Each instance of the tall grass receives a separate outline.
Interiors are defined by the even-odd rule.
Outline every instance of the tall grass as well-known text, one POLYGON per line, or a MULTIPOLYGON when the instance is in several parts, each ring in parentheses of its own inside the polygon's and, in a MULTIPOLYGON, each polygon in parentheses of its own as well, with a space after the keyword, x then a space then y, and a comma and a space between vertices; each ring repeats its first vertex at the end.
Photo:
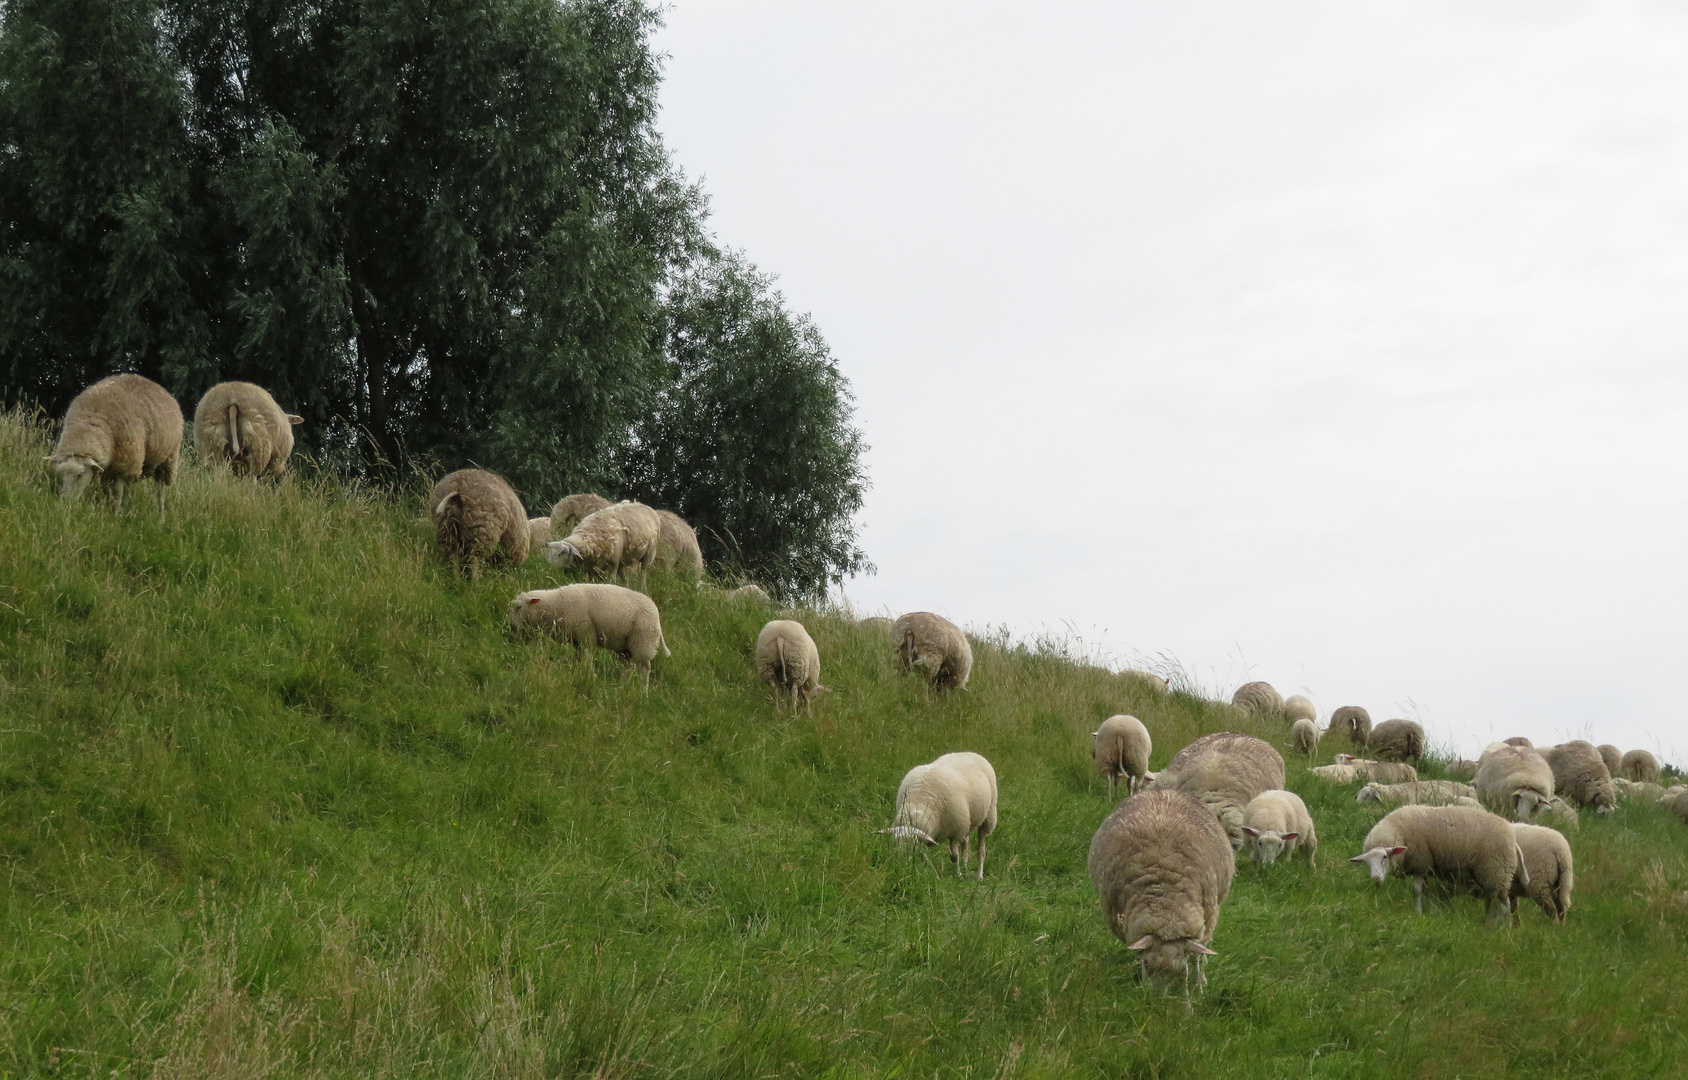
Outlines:
MULTIPOLYGON (((1374 888, 1346 861, 1377 814, 1284 756, 1320 827, 1321 863, 1239 871, 1194 1015, 1140 987, 1131 955, 1104 929, 1084 868, 1090 834, 1109 810, 1086 735, 1107 714, 1129 710, 1154 732, 1156 767, 1192 737, 1240 722, 1192 693, 1153 695, 1045 645, 982 641, 968 693, 938 697, 893 670, 886 640, 832 613, 806 613, 831 688, 808 716, 776 713, 749 660, 766 611, 667 580, 653 583, 671 648, 646 696, 605 656, 587 665, 553 643, 512 639, 503 626, 509 596, 554 581, 543 560, 468 584, 436 559, 419 503, 317 483, 254 484, 189 467, 170 497, 170 518, 57 499, 41 464, 46 432, 14 415, 0 422, 0 1068, 12 1076, 1154 1077, 1678 1075, 1684 1068, 1682 964, 1688 937, 1688 832, 1654 806, 1629 806, 1574 833, 1579 888, 1566 926, 1528 909, 1518 930, 1488 931, 1474 899, 1443 896, 1417 918, 1401 883, 1374 888), (907 767, 959 748, 985 753, 1001 777, 1001 820, 985 882, 956 879, 940 855, 901 853, 879 835, 907 767)), ((1283 745, 1286 729, 1241 725, 1283 745)))

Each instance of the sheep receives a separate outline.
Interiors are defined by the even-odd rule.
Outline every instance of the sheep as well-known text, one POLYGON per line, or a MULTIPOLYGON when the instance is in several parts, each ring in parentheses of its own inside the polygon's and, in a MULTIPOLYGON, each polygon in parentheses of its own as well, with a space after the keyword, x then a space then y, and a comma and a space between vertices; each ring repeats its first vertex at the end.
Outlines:
POLYGON ((1502 740, 1506 745, 1530 749, 1534 749, 1533 743, 1529 738, 1521 736, 1515 736, 1502 740))
POLYGON ((1609 774, 1616 779, 1621 773, 1622 752, 1615 746, 1610 744, 1600 744, 1596 748, 1608 770, 1609 774))
POLYGON ((533 554, 542 552, 551 539, 551 519, 547 517, 537 517, 528 519, 529 543, 530 558, 533 554))
POLYGON ((1553 774, 1543 757, 1532 749, 1495 742, 1484 750, 1473 785, 1481 802, 1499 814, 1515 813, 1517 821, 1528 822, 1533 811, 1547 804, 1554 794, 1553 774))
POLYGON ((1422 897, 1425 880, 1431 876, 1474 885, 1476 894, 1487 903, 1489 924, 1496 925, 1510 914, 1509 896, 1515 877, 1528 884, 1529 878, 1517 840, 1509 822, 1484 810, 1463 806, 1435 806, 1407 805, 1390 812, 1371 829, 1363 843, 1363 852, 1349 860, 1367 866, 1374 883, 1382 884, 1393 864, 1413 878, 1416 911, 1423 915, 1422 897))
POLYGON ((794 712, 800 703, 807 710, 814 696, 826 689, 819 684, 820 660, 815 641, 800 622, 789 620, 774 620, 767 623, 758 636, 755 652, 755 666, 760 677, 774 690, 776 706, 789 690, 794 712))
POLYGON ((1463 806, 1486 810, 1480 801, 1473 797, 1461 795, 1448 805, 1463 806))
POLYGON ((1313 720, 1306 718, 1299 718, 1293 723, 1290 734, 1293 745, 1297 752, 1308 754, 1310 761, 1316 758, 1319 739, 1319 731, 1313 720))
POLYGON ((1445 775, 1453 779, 1471 779, 1475 777, 1478 767, 1478 762, 1470 759, 1461 759, 1451 762, 1444 770, 1445 775))
POLYGON ((107 377, 82 390, 69 405, 58 442, 48 460, 60 480, 65 498, 76 498, 97 476, 99 486, 111 495, 120 510, 126 505, 128 485, 148 477, 153 480, 160 521, 165 521, 165 488, 173 483, 179 459, 184 424, 179 404, 162 386, 138 374, 126 373, 107 377))
POLYGON ((1391 784, 1369 783, 1360 789, 1356 796, 1356 803, 1377 802, 1387 806, 1412 805, 1452 805, 1459 797, 1475 799, 1475 789, 1468 785, 1446 780, 1433 780, 1391 784))
POLYGON ((1418 780, 1416 767, 1404 763, 1386 762, 1358 758, 1347 754, 1337 754, 1334 759, 1336 763, 1352 766, 1356 777, 1371 782, 1390 784, 1414 782, 1418 780))
POLYGON ((1107 779, 1109 798, 1114 799, 1118 778, 1126 777, 1128 794, 1134 794, 1143 785, 1152 746, 1150 733, 1142 722, 1133 716, 1121 714, 1107 718, 1093 734, 1093 757, 1098 773, 1107 779))
POLYGON ((1656 783, 1632 781, 1624 777, 1615 777, 1613 781, 1615 793, 1620 800, 1627 801, 1637 800, 1658 801, 1665 795, 1665 789, 1656 783))
POLYGON ((659 520, 659 534, 654 565, 682 575, 694 582, 703 577, 704 561, 695 531, 682 517, 670 511, 658 510, 656 514, 659 520))
POLYGON ((1225 832, 1202 804, 1187 793, 1171 790, 1152 790, 1121 802, 1094 834, 1088 857, 1089 877, 1098 894, 1104 919, 1111 932, 1139 956, 1144 979, 1152 987, 1169 994, 1174 978, 1183 977, 1186 1003, 1189 997, 1189 957, 1195 957, 1197 991, 1205 986, 1205 958, 1216 954, 1210 945, 1235 872, 1235 858, 1225 832))
POLYGON ((194 413, 194 440, 197 453, 201 461, 227 463, 235 475, 280 479, 285 473, 288 459, 294 446, 293 426, 303 423, 303 417, 285 413, 266 390, 249 382, 225 382, 213 386, 200 400, 194 413))
POLYGON ((1611 813, 1616 807, 1616 793, 1608 770, 1597 748, 1584 740, 1575 740, 1548 749, 1543 756, 1553 773, 1556 793, 1575 805, 1592 807, 1600 814, 1611 813))
POLYGON ((946 842, 959 878, 968 860, 967 847, 970 834, 977 832, 978 879, 983 881, 987 837, 994 832, 997 822, 998 787, 995 771, 986 758, 971 752, 946 753, 930 763, 910 769, 899 786, 893 827, 878 831, 895 837, 900 845, 915 841, 931 846, 946 842))
POLYGON ((553 505, 550 514, 553 534, 560 537, 567 536, 580 522, 593 513, 613 505, 611 501, 599 495, 591 493, 581 493, 566 496, 553 505))
POLYGON ((885 617, 866 617, 856 621, 856 626, 865 631, 889 636, 894 625, 893 620, 885 617))
POLYGON ((1195 797, 1216 816, 1236 850, 1243 846, 1243 812, 1249 802, 1263 791, 1284 787, 1285 763, 1276 749, 1256 737, 1222 731, 1201 737, 1180 750, 1162 771, 1152 787, 1161 790, 1180 790, 1195 797))
POLYGON ((1557 922, 1563 923, 1570 905, 1574 879, 1572 851, 1566 838, 1555 829, 1524 823, 1514 823, 1511 827, 1520 850, 1521 872, 1515 877, 1509 892, 1509 910, 1516 924, 1520 897, 1527 897, 1535 901, 1544 913, 1557 922))
POLYGON ((1373 728, 1367 741, 1367 748, 1378 758, 1408 759, 1421 760, 1425 749, 1425 736, 1422 726, 1413 721, 1402 719, 1390 719, 1373 728))
POLYGON ((1638 749, 1625 752, 1620 761, 1620 774, 1633 781, 1658 783, 1661 772, 1661 768, 1656 758, 1646 750, 1638 749))
POLYGON ((1164 693, 1169 689, 1169 681, 1164 677, 1148 672, 1132 669, 1126 669, 1118 672, 1116 677, 1123 682, 1140 685, 1155 692, 1164 693))
POLYGON ((771 606, 773 601, 769 594, 759 586, 752 583, 742 585, 725 593, 727 599, 731 601, 752 601, 765 606, 771 606))
POLYGON ((1243 685, 1234 692, 1231 703, 1248 714, 1279 714, 1283 712, 1285 702, 1282 697, 1270 684, 1263 681, 1255 681, 1243 685))
POLYGON ((510 603, 510 620, 513 631, 544 630, 558 640, 569 642, 583 653, 597 645, 616 653, 631 664, 622 684, 635 668, 643 673, 645 691, 649 691, 652 662, 659 651, 664 656, 672 655, 666 643, 657 606, 648 596, 616 585, 584 583, 546 590, 533 590, 520 593, 510 603))
POLYGON ((526 512, 511 486, 498 475, 479 469, 462 469, 444 476, 434 487, 429 501, 439 549, 460 574, 466 566, 471 580, 478 579, 483 560, 500 554, 510 563, 517 566, 528 558, 530 537, 526 512))
POLYGON ((1357 769, 1352 764, 1337 763, 1331 765, 1315 767, 1310 770, 1311 774, 1322 780, 1339 785, 1345 785, 1355 782, 1359 777, 1357 769))
POLYGON ((1688 787, 1678 786, 1674 787, 1664 794, 1659 803, 1675 816, 1684 822, 1688 824, 1688 787))
POLYGON ((1273 788, 1256 796, 1244 808, 1242 829, 1251 861, 1262 867, 1273 865, 1280 852, 1304 848, 1309 852, 1309 867, 1316 870, 1316 853, 1318 842, 1312 819, 1302 799, 1291 791, 1273 788))
POLYGON ((913 612, 899 617, 893 625, 892 638, 895 655, 902 668, 909 671, 920 670, 930 684, 938 688, 965 690, 972 665, 972 652, 966 636, 953 622, 928 612, 913 612))
POLYGON ((1316 709, 1307 697, 1300 695, 1292 695, 1284 700, 1282 712, 1285 717, 1292 720, 1306 719, 1310 722, 1316 721, 1317 715, 1316 709))
POLYGON ((1352 747, 1365 747, 1372 729, 1372 722, 1368 712, 1362 707, 1349 705, 1338 708, 1331 715, 1327 733, 1341 731, 1347 735, 1352 747))
POLYGON ((1556 828, 1575 830, 1580 829, 1580 819, 1577 809, 1556 793, 1542 805, 1538 812, 1538 818, 1556 828))
POLYGON ((548 562, 557 568, 580 564, 591 574, 615 581, 636 566, 640 572, 642 586, 648 587, 648 571, 656 557, 662 524, 656 512, 643 504, 625 501, 592 513, 575 525, 565 538, 548 543, 546 553, 548 562))

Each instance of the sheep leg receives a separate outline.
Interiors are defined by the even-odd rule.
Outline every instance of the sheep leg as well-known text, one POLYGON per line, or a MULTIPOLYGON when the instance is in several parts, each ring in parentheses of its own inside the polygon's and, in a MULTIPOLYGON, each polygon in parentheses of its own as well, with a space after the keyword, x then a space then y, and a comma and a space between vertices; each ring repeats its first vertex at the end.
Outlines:
POLYGON ((165 506, 165 500, 166 488, 163 482, 155 479, 155 488, 156 502, 158 510, 160 523, 162 524, 166 521, 165 506))
POLYGON ((984 870, 986 851, 986 835, 981 831, 978 836, 978 878, 981 882, 984 877, 984 870))
POLYGON ((1413 878, 1413 888, 1415 895, 1415 906, 1417 914, 1423 915, 1423 904, 1422 902, 1425 879, 1423 875, 1418 875, 1413 878))
POLYGON ((113 499, 117 510, 121 512, 127 508, 127 481, 119 477, 113 480, 113 499))

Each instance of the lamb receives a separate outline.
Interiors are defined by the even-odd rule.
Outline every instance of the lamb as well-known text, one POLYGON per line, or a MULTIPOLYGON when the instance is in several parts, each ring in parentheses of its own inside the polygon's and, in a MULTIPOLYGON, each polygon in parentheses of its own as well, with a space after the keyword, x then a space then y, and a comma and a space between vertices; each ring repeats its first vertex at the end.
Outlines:
POLYGON ((768 593, 760 587, 754 584, 745 584, 726 592, 726 598, 731 601, 750 600, 766 606, 771 606, 773 602, 768 593))
POLYGON ((682 575, 694 582, 703 577, 704 561, 695 531, 682 517, 670 511, 658 510, 659 534, 654 565, 682 575))
POLYGON ((1342 706, 1332 713, 1327 731, 1331 732, 1340 731, 1346 733, 1352 747, 1364 747, 1372 732, 1372 722, 1368 712, 1361 706, 1342 706))
POLYGON ((1547 804, 1554 794, 1553 772, 1545 760, 1534 749, 1495 743, 1485 749, 1473 784, 1481 801, 1498 814, 1516 813, 1516 821, 1528 822, 1533 811, 1547 804))
POLYGON ((1625 752, 1620 761, 1619 773, 1632 781, 1657 783, 1661 774, 1661 768, 1656 758, 1649 751, 1638 749, 1625 752))
POLYGON ((983 881, 987 839, 997 825, 998 786, 994 769, 984 757, 972 752, 947 753, 928 764, 915 766, 907 772, 898 790, 893 827, 878 831, 895 837, 900 845, 914 840, 929 846, 946 842, 959 878, 966 866, 969 834, 977 833, 978 879, 983 881))
POLYGON ((284 412, 266 390, 249 382, 225 382, 213 386, 199 401, 194 414, 194 438, 196 450, 201 460, 228 464, 235 475, 280 479, 285 473, 288 459, 294 446, 293 426, 303 423, 302 417, 284 412))
POLYGON ((1413 721, 1402 719, 1390 719, 1373 728, 1366 744, 1369 750, 1378 757, 1385 758, 1422 760, 1425 748, 1425 736, 1422 726, 1413 721))
POLYGON ((1251 861, 1261 866, 1271 866, 1282 851, 1304 848, 1309 852, 1309 867, 1316 870, 1316 853, 1318 842, 1312 819, 1302 799, 1292 792, 1274 788, 1255 796, 1244 809, 1242 830, 1251 861))
POLYGON ((184 424, 179 404, 162 386, 138 374, 124 373, 100 380, 77 395, 68 408, 59 439, 49 461, 60 480, 65 498, 76 498, 97 476, 99 486, 110 494, 120 509, 126 505, 128 485, 148 477, 154 481, 156 500, 161 522, 165 519, 165 488, 173 483, 179 459, 184 424))
POLYGON ((553 506, 550 513, 553 534, 560 537, 568 535, 579 523, 592 514, 613 505, 611 501, 593 492, 567 495, 553 506))
POLYGON ((774 690, 776 706, 789 690, 794 712, 800 703, 807 710, 813 698, 824 689, 819 683, 820 659, 815 641, 801 623, 791 620, 774 620, 767 623, 758 636, 755 653, 755 666, 760 677, 774 690))
POLYGON ((1089 850, 1088 870, 1110 932, 1140 956, 1143 977, 1150 986, 1169 994, 1174 978, 1183 977, 1186 1002, 1189 996, 1189 957, 1195 956, 1197 990, 1205 986, 1205 958, 1217 954, 1209 947, 1235 872, 1235 857, 1224 831, 1199 800, 1177 790, 1152 790, 1121 802, 1095 833, 1089 850))
POLYGON ((1597 748, 1584 740, 1575 740, 1548 749, 1543 756, 1553 773, 1556 794, 1576 805, 1592 807, 1600 814, 1611 813, 1616 807, 1616 794, 1611 777, 1597 748))
POLYGON ((1132 669, 1125 669, 1117 673, 1117 678, 1124 682, 1138 684, 1156 692, 1165 693, 1169 688, 1169 681, 1164 677, 1148 672, 1132 669))
POLYGON ((1452 805, 1459 798, 1475 799, 1475 789, 1469 785, 1445 780, 1433 780, 1390 784, 1369 783, 1360 789, 1356 796, 1356 802, 1376 802, 1392 807, 1402 805, 1452 805))
POLYGON ((1282 712, 1285 717, 1292 720, 1306 719, 1311 722, 1316 720, 1317 712, 1310 700, 1303 695, 1293 695, 1284 700, 1282 712))
POLYGON ((1358 758, 1347 754, 1336 754, 1335 763, 1352 766, 1357 777, 1366 781, 1389 784, 1414 782, 1418 780, 1416 767, 1404 763, 1386 762, 1358 758))
POLYGON ((439 549, 461 574, 466 566, 471 580, 478 579, 483 560, 500 555, 512 565, 519 565, 528 558, 530 537, 526 512, 511 486, 498 475, 479 469, 462 469, 444 476, 435 486, 429 499, 439 549))
POLYGON ((1460 759, 1450 763, 1444 770, 1446 776, 1455 779, 1471 779, 1475 777, 1478 767, 1478 762, 1470 759, 1460 759))
POLYGON ((1316 758, 1319 735, 1317 726, 1312 719, 1300 718, 1293 723, 1291 730, 1291 740, 1297 752, 1307 754, 1311 760, 1316 758))
POLYGON ((1611 776, 1617 779, 1621 774, 1621 766, 1622 754, 1616 746, 1609 744, 1601 744, 1596 748, 1599 753, 1611 776))
POLYGON ((639 567, 642 585, 648 586, 648 571, 656 557, 662 524, 656 512, 643 504, 625 501, 592 513, 578 523, 562 540, 552 541, 546 548, 547 561, 560 568, 580 563, 590 574, 616 580, 634 567, 639 567))
POLYGON ((1280 694, 1268 682, 1256 681, 1242 685, 1233 693, 1232 704, 1249 714, 1266 715, 1282 713, 1285 703, 1280 694))
POLYGON ((893 625, 892 638, 896 657, 903 670, 920 670, 930 684, 941 689, 965 690, 972 664, 972 652, 966 636, 953 622, 928 612, 913 612, 899 617, 893 625))
POLYGON ((632 663, 623 683, 635 668, 643 672, 645 691, 649 691, 652 661, 659 651, 664 656, 671 656, 662 630, 658 608, 649 597, 635 591, 610 584, 579 583, 548 590, 532 590, 518 594, 510 603, 510 622, 514 631, 542 630, 584 652, 596 646, 606 648, 632 663))
POLYGON ((1658 801, 1664 797, 1666 790, 1656 783, 1632 781, 1623 777, 1615 777, 1613 781, 1616 796, 1625 801, 1639 800, 1658 801))
POLYGON ((1279 752, 1261 739, 1227 731, 1201 737, 1180 750, 1160 773, 1153 789, 1182 791, 1194 797, 1209 809, 1219 821, 1235 849, 1243 847, 1243 812, 1249 802, 1263 791, 1284 788, 1285 764, 1279 752))
POLYGON ((530 556, 543 551, 551 539, 551 519, 547 517, 537 517, 528 519, 529 543, 530 556))
POLYGON ((1337 763, 1331 765, 1315 767, 1310 770, 1311 774, 1322 780, 1339 785, 1353 784, 1359 777, 1358 771, 1353 764, 1337 763))
POLYGON ((1421 915, 1425 878, 1433 876, 1460 884, 1472 884, 1477 895, 1487 903, 1489 924, 1497 925, 1510 914, 1509 897, 1515 877, 1528 884, 1529 878, 1520 847, 1509 822, 1482 809, 1460 806, 1439 807, 1410 805, 1391 811, 1372 828, 1365 839, 1362 853, 1349 861, 1366 865, 1375 884, 1384 882, 1392 864, 1413 878, 1416 910, 1421 915))
POLYGON ((1150 733, 1140 720, 1132 716, 1121 714, 1107 718, 1093 734, 1093 756, 1098 773, 1107 779, 1109 799, 1114 798, 1118 779, 1125 776, 1129 795, 1134 794, 1144 784, 1152 745, 1150 733))
POLYGON ((1535 901, 1544 913, 1557 922, 1563 923, 1569 908, 1574 881, 1572 850, 1566 838, 1553 828, 1516 822, 1511 827, 1520 850, 1522 872, 1516 876, 1509 892, 1509 909, 1516 923, 1519 898, 1527 897, 1535 901))

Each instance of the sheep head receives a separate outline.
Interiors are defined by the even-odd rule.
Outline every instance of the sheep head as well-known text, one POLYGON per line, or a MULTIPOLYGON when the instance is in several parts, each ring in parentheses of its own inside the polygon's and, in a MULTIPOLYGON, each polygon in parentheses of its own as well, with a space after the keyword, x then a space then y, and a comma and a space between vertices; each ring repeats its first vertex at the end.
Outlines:
POLYGON ((1299 832, 1294 831, 1281 833, 1273 830, 1259 830, 1244 825, 1241 830, 1251 841, 1251 859, 1265 866, 1271 866, 1286 847, 1288 842, 1299 838, 1299 832))
POLYGON ((905 825, 901 825, 879 830, 879 833, 893 836, 900 846, 917 841, 927 846, 935 846, 938 842, 930 835, 917 827, 905 825))
POLYGON ((90 456, 74 454, 50 458, 54 470, 60 479, 62 495, 67 498, 74 498, 82 492, 90 481, 103 471, 101 466, 90 456))
POLYGON ((1380 795, 1377 784, 1373 783, 1368 783, 1359 790, 1355 799, 1356 803, 1370 802, 1376 802, 1380 801, 1380 795))
POLYGON ((551 541, 546 546, 546 558, 548 563, 553 566, 562 567, 571 565, 580 561, 582 557, 578 547, 566 540, 551 541))
POLYGON ((1405 853, 1407 849, 1404 845, 1372 848, 1350 859, 1350 862, 1364 864, 1368 867, 1372 882, 1381 884, 1387 877, 1391 860, 1405 853))
POLYGON ((1187 978, 1189 957, 1216 956, 1216 952, 1192 938, 1161 939, 1152 934, 1147 934, 1127 947, 1139 953, 1144 980, 1160 993, 1168 994, 1172 991, 1174 978, 1187 978))

